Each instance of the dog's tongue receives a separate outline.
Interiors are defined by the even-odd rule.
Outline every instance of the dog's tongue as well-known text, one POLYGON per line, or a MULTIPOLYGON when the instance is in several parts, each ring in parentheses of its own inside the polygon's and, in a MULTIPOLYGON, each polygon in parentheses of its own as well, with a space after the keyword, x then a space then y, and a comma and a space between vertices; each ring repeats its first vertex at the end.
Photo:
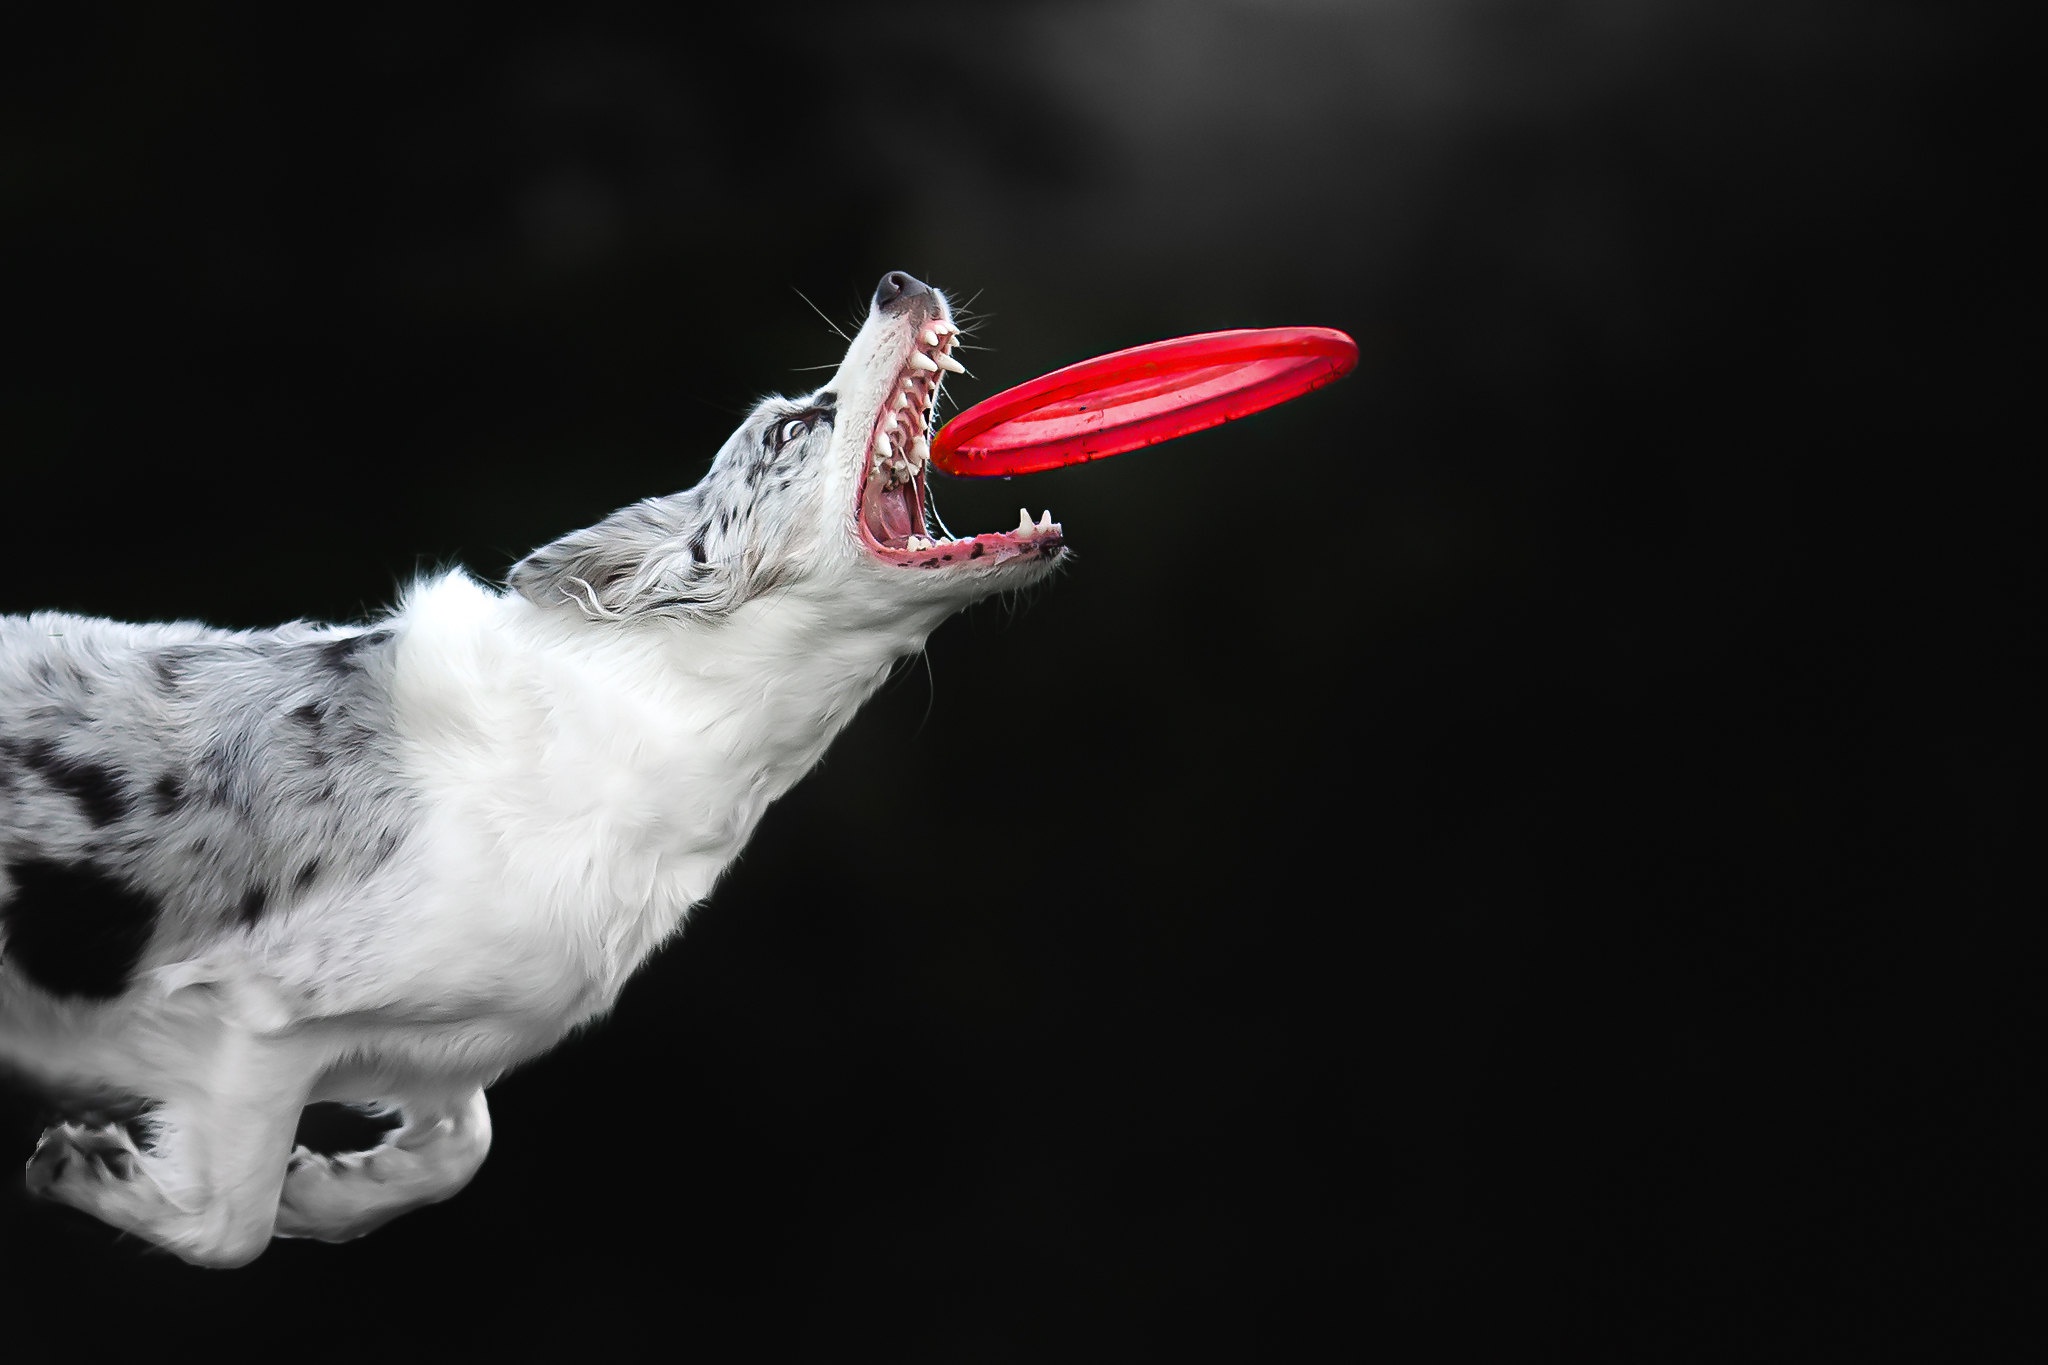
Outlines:
POLYGON ((893 544, 904 540, 914 532, 922 532, 922 527, 916 525, 907 486, 885 490, 879 500, 880 521, 886 541, 893 544))
POLYGON ((922 534, 924 529, 919 518, 913 495, 913 485, 908 483, 886 488, 878 475, 868 481, 864 499, 864 518, 872 534, 883 543, 900 547, 911 534, 922 534))

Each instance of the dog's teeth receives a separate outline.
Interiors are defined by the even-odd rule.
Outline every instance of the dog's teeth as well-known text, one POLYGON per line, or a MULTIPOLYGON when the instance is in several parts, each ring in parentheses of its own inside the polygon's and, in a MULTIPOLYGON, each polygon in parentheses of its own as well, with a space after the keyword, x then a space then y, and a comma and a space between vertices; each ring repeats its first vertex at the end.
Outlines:
POLYGON ((944 320, 935 320, 932 325, 932 329, 942 334, 952 334, 957 332, 958 328, 951 323, 944 320))
POLYGON ((1042 531, 1048 531, 1052 528, 1053 524, 1049 508, 1041 516, 1040 520, 1037 524, 1037 528, 1042 531))
POLYGON ((939 334, 933 327, 926 327, 921 334, 922 339, 927 346, 937 346, 939 341, 939 334))
POLYGON ((908 537, 906 544, 908 549, 912 551, 921 551, 935 548, 934 542, 923 536, 914 534, 908 537))
POLYGON ((965 373, 965 366, 953 358, 944 351, 936 352, 935 361, 937 367, 953 373, 965 373))
POLYGON ((913 351, 909 358, 909 365, 914 369, 927 372, 935 371, 940 367, 921 351, 913 351))
POLYGON ((1035 529, 1027 509, 1020 507, 1020 521, 1015 533, 1020 536, 1029 536, 1035 529))
POLYGON ((906 375, 902 380, 901 388, 907 393, 913 393, 917 390, 918 382, 917 377, 906 375))
POLYGON ((929 458, 929 443, 923 436, 914 436, 910 441, 907 448, 907 456, 911 464, 915 467, 921 467, 929 458))
POLYGON ((899 392, 894 397, 890 406, 894 410, 907 409, 910 405, 910 400, 907 395, 899 392))

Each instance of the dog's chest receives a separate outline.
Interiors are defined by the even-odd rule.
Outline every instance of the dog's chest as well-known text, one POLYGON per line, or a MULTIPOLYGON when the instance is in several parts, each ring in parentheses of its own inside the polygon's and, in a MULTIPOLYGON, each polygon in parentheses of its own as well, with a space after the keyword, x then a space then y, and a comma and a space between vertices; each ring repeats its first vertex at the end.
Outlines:
POLYGON ((771 803, 815 765, 836 732, 887 672, 895 652, 873 648, 842 656, 759 657, 753 649, 730 648, 695 663, 626 635, 595 633, 566 638, 484 627, 457 648, 444 628, 401 655, 395 710, 426 815, 438 963, 433 974, 458 997, 495 997, 518 1011, 560 1014, 567 1024, 606 1008, 635 968, 677 927, 691 904, 707 895, 771 803))

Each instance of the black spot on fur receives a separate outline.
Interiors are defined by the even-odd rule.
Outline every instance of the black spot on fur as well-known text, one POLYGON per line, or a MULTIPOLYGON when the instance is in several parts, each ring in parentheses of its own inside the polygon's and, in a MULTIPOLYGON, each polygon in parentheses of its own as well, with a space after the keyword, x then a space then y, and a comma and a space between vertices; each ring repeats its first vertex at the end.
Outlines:
POLYGON ((157 656, 154 662, 155 675, 160 688, 167 692, 175 692, 183 678, 185 669, 185 661, 177 656, 165 654, 157 656))
POLYGON ((706 548, 701 530, 689 541, 689 549, 694 563, 702 564, 706 562, 706 548))
POLYGON ((185 797, 184 778, 178 772, 166 772, 158 778, 152 789, 156 812, 161 815, 166 815, 176 810, 185 797))
POLYGON ((62 755, 48 740, 32 742, 25 755, 28 765, 41 773, 48 783, 79 801, 92 825, 103 827, 114 822, 127 813, 131 803, 116 773, 100 765, 62 755))
POLYGON ((309 884, 314 880, 318 873, 320 864, 317 858, 308 862, 295 877, 292 889, 295 895, 303 893, 309 884))
POLYGON ((337 738, 330 731, 329 740, 342 752, 351 756, 359 756, 371 749, 377 740, 377 732, 360 722, 351 722, 337 738))
POLYGON ((11 867, 15 893, 0 909, 0 926, 4 926, 6 962, 43 990, 55 996, 106 999, 120 995, 149 943, 158 913, 157 903, 89 866, 32 860, 11 867))
POLYGON ((207 799, 219 806, 233 810, 245 817, 253 816, 254 810, 251 794, 238 777, 244 766, 241 760, 241 752, 246 746, 241 739, 231 738, 227 746, 212 746, 200 756, 199 766, 203 790, 207 799))
POLYGON ((389 629, 371 631, 323 642, 315 647, 323 664, 337 673, 346 674, 360 666, 358 655, 391 639, 392 633, 389 629))
POLYGON ((325 705, 319 701, 312 701, 293 709, 288 718, 306 728, 308 744, 306 755, 307 761, 313 767, 325 767, 329 761, 329 756, 322 746, 325 705))
POLYGON ((262 886, 254 886, 244 895, 237 912, 239 922, 245 926, 252 925, 259 921, 267 907, 268 901, 267 891, 262 886))

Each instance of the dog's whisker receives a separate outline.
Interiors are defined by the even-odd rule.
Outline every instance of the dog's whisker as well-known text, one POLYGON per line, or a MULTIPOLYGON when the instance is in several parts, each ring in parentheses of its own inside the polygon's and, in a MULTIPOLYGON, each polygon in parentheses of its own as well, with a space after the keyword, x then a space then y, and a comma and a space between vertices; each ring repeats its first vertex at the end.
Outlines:
POLYGON ((799 289, 792 285, 792 289, 820 318, 824 320, 830 329, 844 341, 851 345, 853 340, 827 315, 799 289))

